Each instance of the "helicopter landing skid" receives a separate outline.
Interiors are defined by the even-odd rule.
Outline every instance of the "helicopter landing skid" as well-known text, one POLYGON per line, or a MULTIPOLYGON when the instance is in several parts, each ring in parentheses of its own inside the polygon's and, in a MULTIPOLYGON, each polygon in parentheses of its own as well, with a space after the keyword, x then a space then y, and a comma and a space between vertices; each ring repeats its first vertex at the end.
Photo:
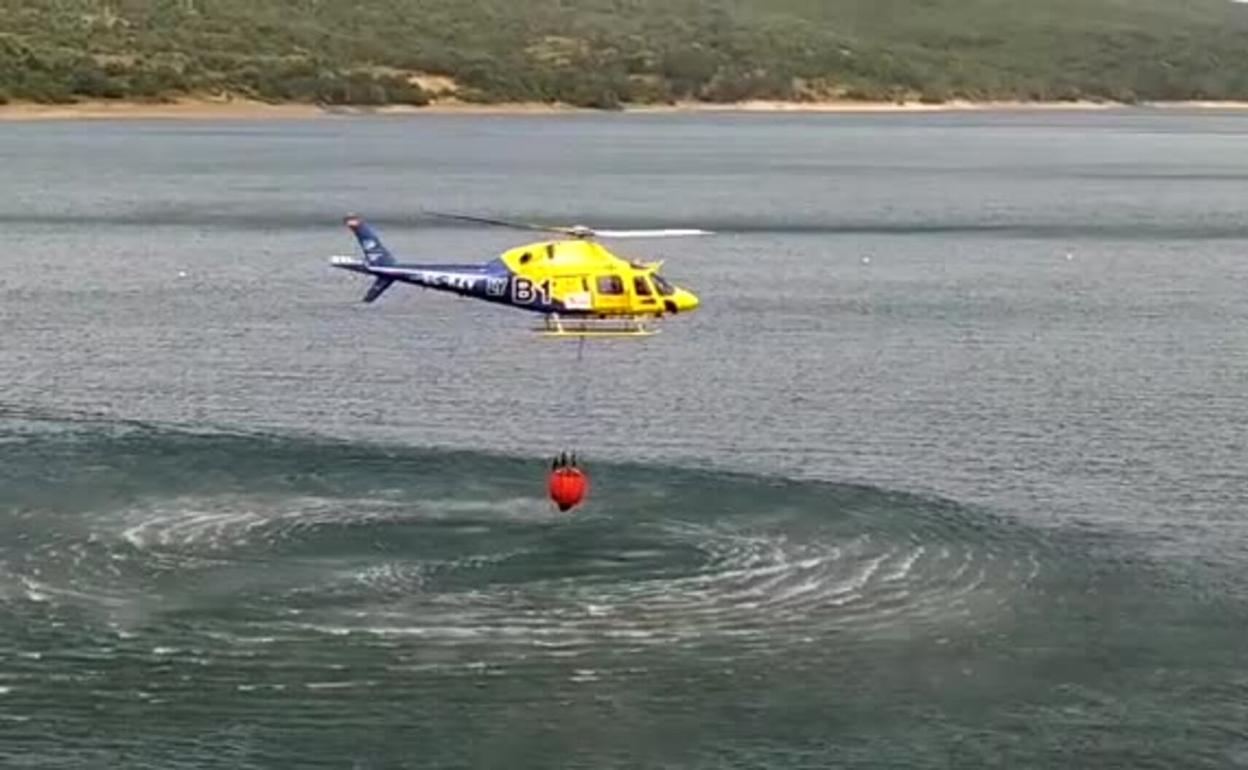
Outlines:
POLYGON ((657 334, 659 330, 647 327, 645 317, 624 316, 611 318, 561 318, 555 314, 546 316, 544 325, 533 330, 545 337, 642 337, 657 334))

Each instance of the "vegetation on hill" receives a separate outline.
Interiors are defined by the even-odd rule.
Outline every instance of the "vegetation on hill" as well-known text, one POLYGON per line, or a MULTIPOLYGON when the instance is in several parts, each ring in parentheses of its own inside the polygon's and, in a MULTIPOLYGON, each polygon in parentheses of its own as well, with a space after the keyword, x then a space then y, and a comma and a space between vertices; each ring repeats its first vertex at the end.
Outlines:
POLYGON ((1221 0, 641 0, 0 0, 0 101, 68 102, 86 98, 163 100, 181 95, 229 95, 267 100, 361 105, 422 104, 441 96, 481 102, 540 101, 609 108, 625 103, 761 99, 978 100, 1113 100, 1248 99, 1248 7, 1221 0), (417 74, 442 76, 448 93, 439 93, 417 74))

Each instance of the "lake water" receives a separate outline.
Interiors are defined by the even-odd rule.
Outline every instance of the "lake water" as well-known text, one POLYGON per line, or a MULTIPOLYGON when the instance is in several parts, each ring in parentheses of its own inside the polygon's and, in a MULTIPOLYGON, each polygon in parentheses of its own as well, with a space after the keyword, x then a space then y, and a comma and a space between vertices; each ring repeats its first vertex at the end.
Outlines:
POLYGON ((14 767, 1070 767, 1248 767, 1248 479, 1243 464, 1248 418, 1248 213, 1248 114, 1135 111, 902 115, 708 115, 434 116, 281 122, 97 122, 0 125, 0 763, 14 767), (428 209, 558 224, 713 229, 709 238, 608 243, 623 256, 666 260, 665 275, 698 293, 703 305, 646 340, 553 341, 534 338, 526 314, 401 286, 365 306, 366 281, 328 268, 329 255, 355 253, 341 217, 352 211, 375 223, 390 249, 412 261, 481 261, 528 238, 524 233, 434 221, 428 209), (554 513, 542 492, 547 458, 570 447, 588 459, 591 499, 571 517, 554 513))

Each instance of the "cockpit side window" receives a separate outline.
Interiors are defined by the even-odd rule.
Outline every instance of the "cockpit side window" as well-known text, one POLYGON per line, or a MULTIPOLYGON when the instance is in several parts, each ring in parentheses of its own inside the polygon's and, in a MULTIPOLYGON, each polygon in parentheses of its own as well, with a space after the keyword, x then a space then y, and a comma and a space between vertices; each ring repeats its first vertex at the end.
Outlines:
POLYGON ((637 275, 633 277, 634 291, 639 296, 652 296, 651 286, 644 275, 637 275))
POLYGON ((672 296, 675 292, 675 288, 657 273, 652 273, 650 277, 658 291, 663 296, 672 296))

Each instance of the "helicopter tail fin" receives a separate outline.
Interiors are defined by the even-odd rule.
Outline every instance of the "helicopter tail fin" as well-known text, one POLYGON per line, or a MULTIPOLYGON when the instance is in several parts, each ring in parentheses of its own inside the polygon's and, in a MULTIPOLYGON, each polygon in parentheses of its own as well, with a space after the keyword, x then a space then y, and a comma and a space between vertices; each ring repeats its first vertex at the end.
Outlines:
POLYGON ((358 217, 353 215, 346 218, 345 224, 355 235, 363 252, 366 264, 370 266, 383 266, 394 265, 396 261, 393 256, 385 246, 371 226, 358 217))
POLYGON ((378 298, 394 283, 394 279, 388 277, 378 276, 363 298, 363 302, 370 303, 374 301, 378 298))

